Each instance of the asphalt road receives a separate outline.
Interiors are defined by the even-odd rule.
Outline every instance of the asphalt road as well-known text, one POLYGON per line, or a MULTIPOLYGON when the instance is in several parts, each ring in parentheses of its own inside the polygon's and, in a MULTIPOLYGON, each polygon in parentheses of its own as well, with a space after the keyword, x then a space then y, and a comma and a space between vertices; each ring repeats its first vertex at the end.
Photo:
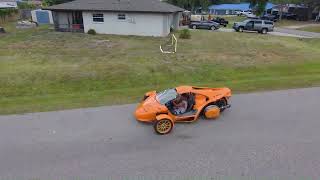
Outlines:
POLYGON ((152 126, 136 122, 132 115, 136 105, 114 106, 20 115, 0 116, 0 179, 20 179, 75 179, 79 180, 122 179, 171 179, 175 177, 199 179, 211 179, 208 177, 224 177, 222 179, 245 179, 249 178, 266 179, 316 179, 320 177, 320 88, 304 89, 235 95, 232 100, 232 108, 225 111, 218 120, 202 120, 192 124, 178 124, 171 135, 161 136, 154 134, 152 126))
POLYGON ((281 28, 277 27, 274 29, 274 33, 281 33, 286 34, 299 36, 303 37, 312 38, 320 38, 320 33, 312 32, 303 31, 294 29, 286 28, 281 28))
MULTIPOLYGON (((283 28, 275 27, 273 32, 268 32, 268 35, 281 36, 295 37, 300 38, 320 38, 320 33, 310 32, 298 30, 287 28, 283 28)), ((216 31, 227 32, 235 32, 235 30, 228 28, 221 28, 216 31)), ((258 33, 255 31, 246 31, 245 33, 258 33)))

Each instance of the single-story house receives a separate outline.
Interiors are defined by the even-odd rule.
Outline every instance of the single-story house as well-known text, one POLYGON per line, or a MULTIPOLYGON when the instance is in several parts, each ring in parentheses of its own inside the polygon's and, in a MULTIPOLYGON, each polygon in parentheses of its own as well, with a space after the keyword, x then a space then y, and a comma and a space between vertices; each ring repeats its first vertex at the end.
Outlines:
POLYGON ((9 8, 17 8, 17 4, 16 0, 0 0, 0 9, 9 8))
MULTIPOLYGON (((212 5, 208 7, 208 10, 210 14, 219 15, 231 15, 235 14, 236 11, 246 11, 251 10, 250 3, 239 3, 237 4, 226 4, 212 5)), ((274 5, 271 3, 267 3, 266 8, 266 10, 271 9, 274 5)))
POLYGON ((59 31, 86 32, 92 29, 101 34, 135 35, 144 36, 166 36, 170 33, 170 29, 177 29, 179 26, 180 17, 184 9, 175 6, 159 0, 77 0, 66 3, 52 6, 44 9, 52 10, 55 29, 59 31))

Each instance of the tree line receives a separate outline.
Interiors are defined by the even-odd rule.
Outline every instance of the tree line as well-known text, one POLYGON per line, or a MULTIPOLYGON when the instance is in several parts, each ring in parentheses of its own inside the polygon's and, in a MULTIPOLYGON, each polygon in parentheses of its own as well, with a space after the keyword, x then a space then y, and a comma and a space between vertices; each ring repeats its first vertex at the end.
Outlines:
MULTIPOLYGON (((320 9, 320 0, 164 0, 171 4, 181 7, 187 10, 193 11, 200 7, 205 10, 210 5, 215 4, 230 3, 234 3, 249 2, 251 5, 251 7, 255 7, 256 13, 261 14, 264 10, 267 3, 268 2, 281 5, 292 3, 297 4, 303 4, 310 8, 312 10, 316 8, 320 9)), ((44 0, 44 4, 47 6, 73 1, 71 0, 44 0)))

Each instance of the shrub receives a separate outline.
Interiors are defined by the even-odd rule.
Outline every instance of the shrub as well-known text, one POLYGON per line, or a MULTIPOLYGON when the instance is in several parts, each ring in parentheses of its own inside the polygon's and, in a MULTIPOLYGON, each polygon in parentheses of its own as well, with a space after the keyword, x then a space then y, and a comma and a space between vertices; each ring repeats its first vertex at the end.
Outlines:
POLYGON ((179 38, 184 39, 190 39, 191 38, 191 34, 189 29, 183 29, 180 33, 179 38))
POLYGON ((92 35, 96 35, 96 31, 93 29, 89 29, 88 32, 88 34, 92 35))
POLYGON ((13 16, 13 15, 18 13, 18 10, 16 9, 12 9, 8 8, 10 9, 0 9, 0 21, 1 19, 4 23, 5 22, 7 17, 13 16))

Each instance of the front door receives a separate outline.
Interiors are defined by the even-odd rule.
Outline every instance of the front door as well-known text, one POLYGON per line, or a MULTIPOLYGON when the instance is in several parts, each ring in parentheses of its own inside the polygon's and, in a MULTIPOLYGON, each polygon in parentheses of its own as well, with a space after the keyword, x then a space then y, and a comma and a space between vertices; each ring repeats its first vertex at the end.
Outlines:
POLYGON ((254 23, 254 30, 256 31, 260 31, 262 28, 262 21, 260 20, 256 20, 254 23))
POLYGON ((254 28, 254 21, 250 21, 246 24, 245 29, 246 30, 252 31, 254 28))

